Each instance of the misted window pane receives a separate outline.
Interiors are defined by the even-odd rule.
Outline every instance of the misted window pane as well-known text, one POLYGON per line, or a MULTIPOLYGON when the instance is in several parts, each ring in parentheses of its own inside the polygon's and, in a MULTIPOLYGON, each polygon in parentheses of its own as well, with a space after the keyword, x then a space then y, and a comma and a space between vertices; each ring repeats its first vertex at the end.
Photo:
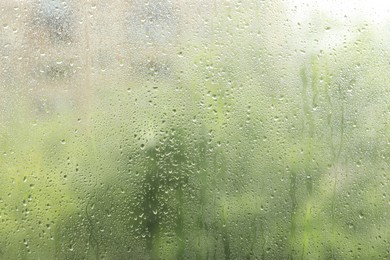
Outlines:
POLYGON ((390 4, 385 1, 233 0, 1 0, 0 8, 0 259, 387 259, 390 254, 389 195, 390 163, 390 4))

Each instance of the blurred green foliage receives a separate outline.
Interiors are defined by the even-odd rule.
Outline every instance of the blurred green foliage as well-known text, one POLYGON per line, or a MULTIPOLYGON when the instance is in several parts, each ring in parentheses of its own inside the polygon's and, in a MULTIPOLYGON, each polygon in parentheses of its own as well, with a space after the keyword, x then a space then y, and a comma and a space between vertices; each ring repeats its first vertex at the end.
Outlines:
POLYGON ((169 71, 159 75, 157 66, 132 81, 110 75, 103 81, 86 81, 93 90, 86 98, 84 106, 57 112, 36 112, 27 99, 20 99, 13 109, 13 116, 0 131, 0 259, 386 259, 389 255, 389 227, 388 190, 390 153, 389 94, 387 71, 389 52, 379 48, 369 31, 360 35, 351 44, 331 50, 314 52, 304 56, 280 59, 272 57, 262 43, 253 40, 252 28, 236 26, 249 22, 246 14, 227 10, 215 18, 213 37, 205 44, 194 39, 191 45, 180 43, 176 47, 181 57, 174 57, 169 71), (221 22, 227 15, 232 23, 221 22))

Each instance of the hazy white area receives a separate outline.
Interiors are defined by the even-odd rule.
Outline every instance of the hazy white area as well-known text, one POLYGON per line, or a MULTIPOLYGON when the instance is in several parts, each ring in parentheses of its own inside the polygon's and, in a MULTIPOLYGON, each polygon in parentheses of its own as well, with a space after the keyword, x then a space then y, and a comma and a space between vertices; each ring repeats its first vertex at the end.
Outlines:
POLYGON ((304 20, 314 12, 322 13, 330 16, 334 18, 342 19, 347 18, 352 20, 367 20, 368 22, 381 23, 387 23, 390 19, 390 1, 380 0, 344 0, 346 1, 332 0, 313 1, 305 0, 290 0, 285 3, 295 9, 292 14, 293 17, 298 20, 304 20))
POLYGON ((378 0, 348 0, 344 1, 330 0, 327 1, 323 0, 312 1, 306 0, 292 0, 284 2, 288 15, 288 20, 291 26, 293 36, 291 40, 298 49, 305 49, 305 53, 309 50, 318 51, 331 51, 354 41, 365 31, 369 30, 372 39, 376 38, 381 43, 388 35, 386 28, 389 24, 390 20, 390 1, 378 0))

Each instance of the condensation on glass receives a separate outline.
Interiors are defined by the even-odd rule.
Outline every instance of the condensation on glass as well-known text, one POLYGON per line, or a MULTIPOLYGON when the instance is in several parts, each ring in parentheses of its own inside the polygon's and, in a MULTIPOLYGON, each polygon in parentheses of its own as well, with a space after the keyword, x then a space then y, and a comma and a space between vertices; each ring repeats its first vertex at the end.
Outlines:
POLYGON ((383 1, 334 1, 138 0, 88 1, 66 0, 1 0, 0 8, 0 259, 385 259, 389 257, 390 99, 390 47, 389 42, 390 5, 383 1))

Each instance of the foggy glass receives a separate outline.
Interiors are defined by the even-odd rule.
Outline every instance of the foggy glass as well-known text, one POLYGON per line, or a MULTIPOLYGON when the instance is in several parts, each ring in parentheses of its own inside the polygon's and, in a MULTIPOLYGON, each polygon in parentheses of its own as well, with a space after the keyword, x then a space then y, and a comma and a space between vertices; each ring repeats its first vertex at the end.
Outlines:
POLYGON ((0 259, 387 259, 390 254, 389 196, 390 160, 390 44, 390 5, 383 1, 339 1, 137 0, 87 1, 65 0, 2 0, 0 7, 0 259))

